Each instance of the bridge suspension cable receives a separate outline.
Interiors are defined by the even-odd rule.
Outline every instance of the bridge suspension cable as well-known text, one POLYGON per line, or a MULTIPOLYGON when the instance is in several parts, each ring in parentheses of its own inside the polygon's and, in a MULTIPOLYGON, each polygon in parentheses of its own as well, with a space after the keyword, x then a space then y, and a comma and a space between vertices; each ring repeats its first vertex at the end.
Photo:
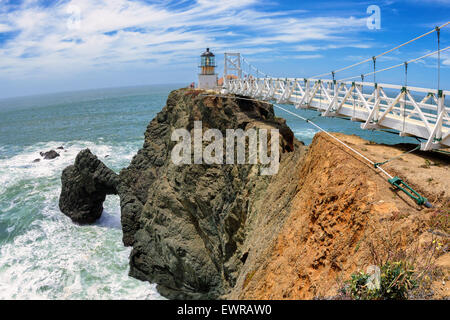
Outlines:
MULTIPOLYGON (((284 108, 275 103, 272 106, 288 113, 308 123, 324 133, 363 159, 377 170, 384 174, 388 178, 388 182, 397 189, 402 191, 415 201, 419 205, 423 205, 429 208, 433 206, 428 200, 412 188, 400 178, 390 174, 383 168, 381 166, 388 162, 398 158, 403 155, 413 152, 420 148, 420 144, 412 150, 405 152, 398 156, 389 159, 383 162, 376 163, 343 141, 327 131, 309 119, 284 108)), ((230 98, 230 96, 217 94, 201 94, 204 97, 208 96, 226 98, 230 98)), ((236 99, 252 101, 259 101, 249 97, 235 96, 232 98, 236 99)), ((269 102, 260 101, 266 103, 270 105, 269 102)))
MULTIPOLYGON (((363 77, 370 75, 389 70, 412 63, 425 58, 433 55, 437 53, 443 52, 449 49, 450 49, 450 46, 447 47, 433 52, 432 52, 417 58, 388 67, 383 69, 368 73, 362 75, 363 77)), ((361 75, 358 75, 359 76, 354 76, 342 79, 337 80, 339 81, 344 81, 353 79, 361 77, 361 75)))
POLYGON ((450 46, 441 49, 440 36, 440 29, 449 25, 450 21, 441 26, 378 55, 347 67, 330 72, 334 81, 308 78, 272 78, 260 71, 238 53, 229 53, 230 57, 239 57, 239 62, 232 60, 225 53, 225 66, 227 61, 237 67, 231 71, 238 71, 238 77, 230 79, 224 82, 223 91, 265 100, 274 100, 280 103, 294 104, 296 108, 304 108, 315 109, 325 116, 331 116, 346 117, 352 120, 361 122, 361 128, 368 130, 381 130, 388 129, 398 131, 400 136, 412 136, 426 140, 421 143, 420 149, 426 151, 450 146, 450 113, 447 105, 446 98, 450 92, 440 88, 440 53, 449 50, 450 46), (378 70, 376 62, 377 58, 404 46, 435 31, 437 35, 437 51, 431 52, 416 58, 378 70), (410 87, 405 91, 408 81, 408 65, 438 53, 437 70, 438 82, 437 89, 410 87), (405 68, 404 85, 376 83, 375 74, 402 66, 405 68), (373 71, 368 73, 342 79, 336 80, 335 73, 356 66, 354 65, 373 60, 373 71), (367 84, 374 87, 372 94, 366 94, 364 89, 365 81, 369 75, 373 75, 374 84, 367 84), (352 79, 361 77, 361 82, 353 83, 349 89, 347 80, 352 79), (353 104, 348 103, 353 97, 353 104), (324 105, 322 99, 323 94, 325 99, 324 105), (261 73, 266 78, 260 78, 261 73), (391 89, 385 92, 384 88, 391 89), (242 73, 247 75, 242 78, 242 73))
MULTIPOLYGON (((250 68, 254 70, 256 73, 258 78, 258 74, 262 74, 265 77, 269 77, 269 75, 265 74, 266 73, 260 71, 259 69, 254 66, 247 60, 242 56, 241 57, 242 61, 246 63, 249 67, 250 68)), ((245 73, 248 75, 250 75, 250 73, 245 73)))
MULTIPOLYGON (((361 153, 350 146, 346 143, 330 133, 310 120, 286 109, 277 104, 273 104, 273 106, 290 114, 300 119, 305 121, 324 133, 366 161, 376 169, 380 171, 388 177, 388 182, 400 190, 404 192, 411 198, 415 200, 418 205, 423 205, 431 209, 432 205, 428 200, 413 189, 407 184, 403 180, 396 176, 394 177, 381 167, 385 163, 394 159, 394 157, 382 163, 376 163, 365 156, 361 153)), ((419 146, 406 153, 410 153, 418 149, 421 146, 419 146)))
POLYGON ((422 38, 434 32, 438 32, 443 28, 449 25, 450 21, 448 21, 442 25, 431 30, 417 37, 397 46, 375 56, 371 57, 343 68, 329 72, 317 75, 311 77, 312 79, 317 78, 334 73, 340 72, 373 60, 375 60, 380 57, 385 55, 402 47, 413 42, 422 38))

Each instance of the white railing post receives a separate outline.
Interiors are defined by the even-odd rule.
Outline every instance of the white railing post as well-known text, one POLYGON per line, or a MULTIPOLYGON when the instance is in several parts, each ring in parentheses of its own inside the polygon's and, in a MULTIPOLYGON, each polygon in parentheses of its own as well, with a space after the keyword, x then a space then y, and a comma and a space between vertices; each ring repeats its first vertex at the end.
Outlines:
POLYGON ((228 81, 227 77, 228 69, 228 60, 227 53, 224 53, 224 67, 223 84, 225 89, 228 89, 228 81))
MULTIPOLYGON (((406 88, 405 88, 401 90, 404 91, 405 91, 403 96, 401 99, 400 105, 400 109, 402 112, 403 119, 404 119, 406 119, 406 88)), ((400 136, 402 136, 406 135, 405 128, 405 120, 403 122, 403 124, 402 129, 400 133, 400 136)))
POLYGON ((376 83, 374 84, 375 88, 375 92, 374 107, 375 108, 374 113, 373 122, 377 123, 379 118, 379 112, 380 106, 379 108, 380 100, 380 88, 378 84, 376 83))
POLYGON ((449 110, 445 104, 445 97, 450 91, 439 90, 415 87, 405 87, 393 84, 364 83, 364 77, 361 82, 352 82, 350 88, 346 88, 351 82, 330 80, 287 78, 274 78, 267 76, 263 78, 242 77, 240 58, 238 53, 225 53, 223 92, 231 92, 255 98, 293 104, 298 108, 309 108, 321 111, 323 115, 343 117, 349 117, 354 121, 361 121, 363 129, 394 129, 402 136, 413 136, 422 138, 427 140, 422 145, 422 150, 429 150, 445 146, 450 146, 450 121, 449 110), (393 90, 399 90, 394 96, 386 94, 385 89, 393 90), (419 93, 427 93, 424 99, 416 100, 419 93), (371 94, 367 93, 372 86, 374 89, 371 94), (229 78, 235 72, 237 77, 229 78), (362 90, 366 86, 366 93, 362 90), (431 102, 427 101, 432 98, 431 102))
POLYGON ((334 88, 333 97, 333 103, 332 110, 334 111, 336 110, 336 106, 338 103, 338 88, 337 81, 335 80, 333 80, 333 90, 334 88))
POLYGON ((310 89, 310 82, 307 78, 306 80, 305 85, 305 99, 302 101, 309 101, 310 89))
POLYGON ((439 90, 438 93, 437 115, 437 121, 439 121, 437 125, 436 140, 440 141, 442 138, 442 130, 443 114, 445 111, 444 104, 445 100, 445 96, 442 90, 439 90), (441 121, 438 119, 441 118, 441 121))

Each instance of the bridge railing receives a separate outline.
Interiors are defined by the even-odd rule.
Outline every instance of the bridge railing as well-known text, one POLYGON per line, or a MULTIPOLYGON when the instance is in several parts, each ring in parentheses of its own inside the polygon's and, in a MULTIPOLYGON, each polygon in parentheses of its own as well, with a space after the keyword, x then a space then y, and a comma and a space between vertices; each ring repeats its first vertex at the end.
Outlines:
POLYGON ((230 79, 225 84, 225 89, 229 92, 264 100, 269 100, 287 104, 293 104, 298 108, 307 108, 321 111, 323 116, 330 116, 347 117, 354 121, 362 122, 361 129, 388 129, 397 130, 401 136, 415 136, 426 140, 422 145, 423 150, 450 146, 450 108, 445 105, 445 97, 450 91, 439 91, 431 89, 378 83, 342 81, 296 78, 248 78, 230 79))

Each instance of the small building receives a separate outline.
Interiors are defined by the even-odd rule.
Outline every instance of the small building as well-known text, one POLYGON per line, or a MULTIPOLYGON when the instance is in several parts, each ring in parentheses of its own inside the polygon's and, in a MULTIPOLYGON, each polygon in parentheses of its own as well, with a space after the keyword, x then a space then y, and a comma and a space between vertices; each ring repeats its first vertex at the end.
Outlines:
MULTIPOLYGON (((229 73, 226 77, 226 80, 229 80, 238 79, 238 76, 230 74, 229 73)), ((218 86, 221 87, 224 85, 224 78, 222 77, 220 78, 219 78, 218 82, 218 86)))
POLYGON ((201 68, 199 75, 198 87, 202 89, 213 89, 217 87, 217 75, 215 72, 215 57, 213 53, 207 48, 205 52, 201 56, 201 62, 199 67, 201 68))

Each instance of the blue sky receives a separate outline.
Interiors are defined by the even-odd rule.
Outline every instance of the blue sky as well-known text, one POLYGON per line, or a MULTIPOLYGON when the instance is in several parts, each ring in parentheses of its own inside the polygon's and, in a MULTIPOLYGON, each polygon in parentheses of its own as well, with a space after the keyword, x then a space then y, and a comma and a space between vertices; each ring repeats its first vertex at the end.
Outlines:
MULTIPOLYGON (((22 1, 0 0, 0 98, 41 93, 109 87, 170 83, 188 83, 196 80, 200 53, 208 46, 217 55, 218 73, 222 73, 223 51, 240 52, 259 69, 270 75, 282 77, 307 77, 331 71, 377 54, 426 32, 448 21, 450 16, 450 0, 319 1, 241 0, 178 0, 93 0, 49 1, 26 0, 22 1), (367 28, 367 9, 372 4, 380 7, 381 29, 367 28)), ((387 67, 437 50, 436 32, 377 60, 377 68, 387 67)), ((408 84, 433 88, 437 85, 436 56, 408 66, 408 84)), ((450 50, 442 54, 441 87, 450 90, 450 50)), ((399 69, 377 74, 377 82, 400 83, 404 82, 404 69, 399 69)), ((372 65, 368 63, 336 75, 337 79, 372 71, 372 65)), ((450 26, 441 30, 441 49, 450 45, 450 26)))

